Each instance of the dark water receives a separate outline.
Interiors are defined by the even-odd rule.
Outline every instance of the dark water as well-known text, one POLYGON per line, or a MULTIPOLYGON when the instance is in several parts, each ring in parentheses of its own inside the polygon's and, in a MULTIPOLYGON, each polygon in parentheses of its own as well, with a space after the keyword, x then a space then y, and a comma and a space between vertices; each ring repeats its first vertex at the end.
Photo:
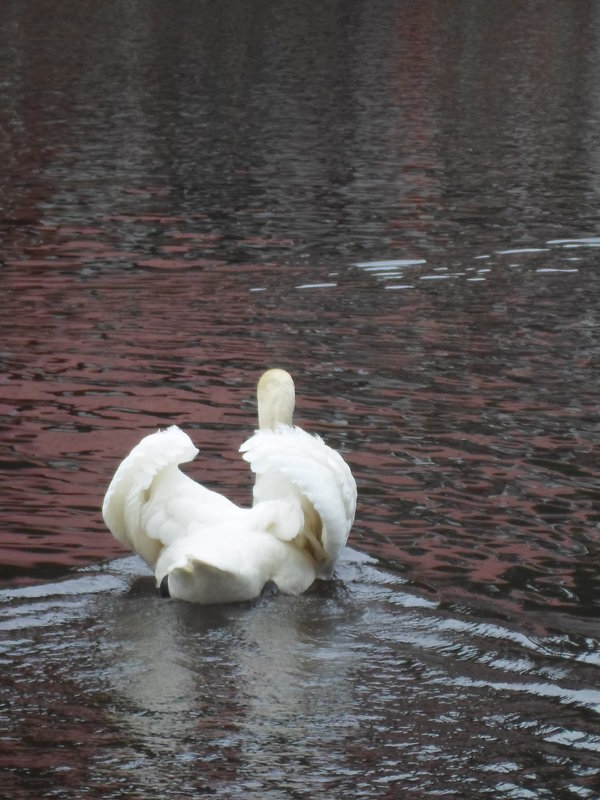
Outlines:
POLYGON ((594 2, 175 2, 3 1, 0 42, 0 795, 12 798, 254 797, 259 798, 596 798, 600 796, 600 523, 598 398, 600 389, 600 8, 594 2), (263 368, 273 364, 291 369, 298 385, 298 421, 344 452, 360 486, 357 519, 336 585, 301 598, 266 598, 251 606, 206 609, 160 600, 140 561, 123 555, 103 526, 98 508, 117 462, 144 433, 173 422, 185 427, 201 451, 190 473, 244 504, 252 483, 236 449, 255 425, 254 385, 263 368))

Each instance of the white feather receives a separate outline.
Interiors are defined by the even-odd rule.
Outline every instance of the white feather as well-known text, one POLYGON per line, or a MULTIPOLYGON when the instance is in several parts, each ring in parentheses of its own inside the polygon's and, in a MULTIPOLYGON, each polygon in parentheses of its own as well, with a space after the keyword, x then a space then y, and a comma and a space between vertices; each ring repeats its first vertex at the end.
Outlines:
POLYGON ((239 448, 256 476, 254 491, 254 503, 258 504, 274 497, 288 496, 298 499, 304 507, 313 508, 323 526, 319 531, 319 521, 315 521, 305 534, 316 538, 321 546, 322 552, 318 568, 318 575, 328 576, 335 560, 346 543, 354 518, 357 494, 355 482, 350 470, 341 455, 325 444, 319 436, 309 434, 300 428, 281 425, 275 430, 259 430, 239 448))
POLYGON ((106 493, 102 510, 106 525, 120 543, 140 554, 154 570, 158 585, 167 576, 170 595, 201 603, 230 602, 255 598, 269 580, 275 582, 281 591, 295 595, 306 590, 317 577, 329 577, 336 558, 346 542, 354 518, 357 486, 343 458, 317 437, 283 423, 291 420, 294 402, 293 380, 283 370, 270 370, 259 381, 259 419, 267 420, 269 427, 254 434, 240 449, 256 475, 253 508, 242 508, 184 475, 177 466, 193 459, 198 452, 188 435, 175 426, 146 436, 119 465, 106 493))

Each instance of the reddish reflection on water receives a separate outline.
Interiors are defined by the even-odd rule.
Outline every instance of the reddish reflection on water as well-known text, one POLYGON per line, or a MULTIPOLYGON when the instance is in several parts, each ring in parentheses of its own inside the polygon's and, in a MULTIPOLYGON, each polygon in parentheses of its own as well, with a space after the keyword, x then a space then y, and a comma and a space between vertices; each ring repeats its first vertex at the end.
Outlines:
POLYGON ((287 365, 299 381, 299 421, 329 437, 354 466, 362 493, 353 542, 392 561, 425 591, 502 603, 538 603, 597 615, 599 595, 596 470, 593 455, 597 442, 597 202, 600 113, 597 74, 598 16, 591 8, 554 6, 546 15, 510 2, 511 15, 473 9, 448 14, 435 4, 320 13, 321 26, 306 37, 307 12, 258 4, 252 33, 245 15, 233 15, 247 36, 232 51, 232 19, 204 8, 165 20, 159 8, 114 33, 97 14, 74 15, 99 59, 91 63, 87 48, 59 45, 73 21, 65 5, 49 29, 13 2, 4 34, 3 63, 16 66, 0 116, 6 135, 1 147, 8 167, 2 178, 1 416, 3 477, 1 579, 7 583, 34 580, 119 552, 99 521, 101 498, 116 464, 144 432, 175 421, 189 430, 201 451, 192 473, 244 503, 249 496, 249 478, 236 450, 253 425, 255 377, 269 364, 287 365), (116 46, 127 67, 128 82, 113 70, 116 46), (537 95, 548 97, 548 107, 531 102, 537 95), (184 36, 183 17, 197 36, 184 36))
POLYGON ((589 319, 579 315, 581 290, 593 279, 586 260, 596 251, 585 242, 578 249, 578 272, 546 274, 544 264, 564 268, 573 250, 560 243, 534 251, 488 256, 484 282, 469 283, 469 268, 439 269, 430 263, 410 264, 398 278, 375 267, 309 268, 272 263, 228 263, 222 256, 219 233, 203 233, 203 223, 142 214, 126 221, 141 241, 150 225, 154 237, 153 258, 119 248, 115 229, 32 228, 32 243, 21 256, 7 259, 4 272, 12 319, 3 375, 4 464, 7 476, 3 580, 35 578, 70 565, 87 563, 119 552, 98 517, 103 493, 117 462, 145 432, 175 422, 189 430, 201 452, 191 473, 242 503, 249 499, 249 475, 236 450, 254 424, 254 384, 265 365, 284 364, 295 372, 299 389, 298 419, 342 449, 355 470, 361 491, 354 542, 410 571, 417 585, 456 597, 473 593, 502 599, 593 609, 598 599, 598 576, 588 557, 598 547, 594 451, 597 380, 590 368, 598 355, 589 319), (413 290, 387 291, 390 280, 412 281, 413 290))

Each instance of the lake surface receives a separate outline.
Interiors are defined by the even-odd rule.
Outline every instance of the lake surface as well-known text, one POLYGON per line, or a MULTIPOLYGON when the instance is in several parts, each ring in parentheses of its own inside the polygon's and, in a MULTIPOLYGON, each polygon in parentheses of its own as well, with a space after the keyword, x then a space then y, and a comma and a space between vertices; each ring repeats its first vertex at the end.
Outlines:
POLYGON ((600 794, 600 429, 600 6, 591 2, 265 2, 70 0, 59 3, 3 0, 0 48, 0 794, 9 798, 398 798, 597 798, 600 794), (102 496, 119 461, 144 434, 173 422, 185 428, 201 451, 188 473, 242 504, 250 501, 251 476, 236 450, 255 426, 255 381, 269 365, 289 368, 297 382, 297 422, 343 452, 359 484, 358 516, 335 582, 303 597, 265 597, 253 604, 205 609, 159 598, 144 564, 122 551, 102 524, 102 496))

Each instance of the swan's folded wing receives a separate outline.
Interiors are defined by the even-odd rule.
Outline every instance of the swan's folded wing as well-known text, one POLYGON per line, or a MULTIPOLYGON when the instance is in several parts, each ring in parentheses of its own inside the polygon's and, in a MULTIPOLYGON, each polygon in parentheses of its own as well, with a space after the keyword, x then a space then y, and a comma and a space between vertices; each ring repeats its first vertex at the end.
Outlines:
POLYGON ((356 500, 356 484, 349 468, 339 453, 330 448, 317 436, 309 434, 299 428, 281 426, 275 431, 258 431, 239 448, 257 478, 255 489, 255 501, 277 499, 277 492, 285 492, 285 484, 289 481, 312 505, 319 515, 323 524, 322 545, 326 555, 325 569, 334 561, 346 541, 354 519, 356 500))

